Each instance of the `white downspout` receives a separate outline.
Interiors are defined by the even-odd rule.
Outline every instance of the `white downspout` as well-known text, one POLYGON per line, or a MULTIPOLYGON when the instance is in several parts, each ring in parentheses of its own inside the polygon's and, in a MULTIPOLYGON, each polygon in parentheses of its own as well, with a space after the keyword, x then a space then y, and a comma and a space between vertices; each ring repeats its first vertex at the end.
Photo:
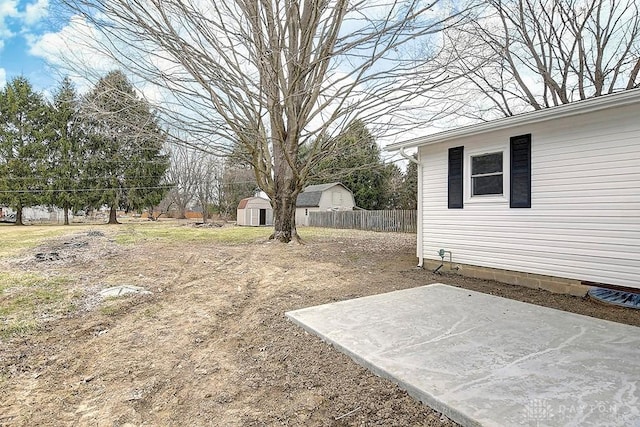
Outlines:
POLYGON ((417 183, 418 187, 417 188, 417 234, 416 255, 419 261, 417 267, 418 268, 423 268, 424 259, 423 254, 423 186, 422 179, 423 173, 420 161, 419 149, 417 153, 418 159, 411 155, 407 155, 403 146, 399 151, 404 158, 414 163, 418 166, 417 169, 418 178, 417 183))

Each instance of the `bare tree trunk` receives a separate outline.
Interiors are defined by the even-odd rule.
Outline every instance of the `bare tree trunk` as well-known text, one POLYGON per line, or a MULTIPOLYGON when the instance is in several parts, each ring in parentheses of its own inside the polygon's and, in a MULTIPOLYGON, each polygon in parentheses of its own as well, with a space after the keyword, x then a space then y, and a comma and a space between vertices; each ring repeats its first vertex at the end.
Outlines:
POLYGON ((108 224, 119 224, 119 223, 116 216, 117 212, 115 205, 110 207, 109 219, 108 224))
POLYGON ((19 204, 16 210, 16 218, 15 225, 21 226, 24 225, 23 221, 23 217, 22 206, 23 205, 19 204))
POLYGON ((282 242, 287 243, 294 239, 300 243, 300 239, 297 233, 295 222, 295 214, 296 208, 295 201, 296 197, 292 197, 290 192, 282 191, 280 195, 275 197, 273 201, 274 209, 274 232, 269 238, 282 242))
POLYGON ((207 207, 203 206, 202 209, 202 213, 203 223, 206 224, 207 222, 208 216, 208 212, 207 207))
POLYGON ((63 209, 64 211, 64 225, 69 225, 69 209, 66 205, 63 209))

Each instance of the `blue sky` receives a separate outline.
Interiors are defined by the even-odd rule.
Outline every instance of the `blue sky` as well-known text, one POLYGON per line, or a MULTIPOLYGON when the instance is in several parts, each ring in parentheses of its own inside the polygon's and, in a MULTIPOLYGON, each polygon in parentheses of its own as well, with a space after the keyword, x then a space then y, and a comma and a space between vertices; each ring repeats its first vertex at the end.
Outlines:
POLYGON ((23 75, 28 78, 37 91, 49 91, 60 79, 59 73, 44 60, 42 40, 45 34, 55 32, 55 28, 63 23, 56 18, 52 12, 52 3, 48 0, 0 0, 0 86, 4 86, 5 82, 17 76, 23 75))

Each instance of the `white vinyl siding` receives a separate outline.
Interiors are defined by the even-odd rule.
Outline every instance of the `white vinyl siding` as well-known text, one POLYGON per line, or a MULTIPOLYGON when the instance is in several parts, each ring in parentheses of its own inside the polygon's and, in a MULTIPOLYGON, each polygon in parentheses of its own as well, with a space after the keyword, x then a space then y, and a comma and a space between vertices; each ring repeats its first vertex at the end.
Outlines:
MULTIPOLYGON (((640 288, 640 123, 636 106, 628 106, 503 130, 421 147, 423 230, 423 255, 425 259, 439 260, 438 249, 452 251, 454 263, 467 264, 640 288), (483 202, 481 197, 470 202, 470 174, 465 171, 465 201, 463 209, 447 209, 447 149, 464 145, 465 154, 490 149, 501 143, 508 145, 510 137, 531 133, 532 177, 531 209, 514 209, 509 207, 507 187, 504 195, 506 203, 483 202)), ((509 174, 509 163, 505 157, 504 166, 505 180, 509 174)))

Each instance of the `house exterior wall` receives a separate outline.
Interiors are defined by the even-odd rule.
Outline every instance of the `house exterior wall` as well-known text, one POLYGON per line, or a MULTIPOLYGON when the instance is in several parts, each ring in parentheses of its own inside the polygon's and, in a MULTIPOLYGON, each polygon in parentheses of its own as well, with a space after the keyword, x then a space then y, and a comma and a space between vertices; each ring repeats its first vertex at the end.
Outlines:
POLYGON ((640 289, 640 138, 640 123, 637 105, 633 105, 501 130, 420 147, 419 154, 422 183, 422 256, 427 260, 440 260, 438 249, 451 250, 453 264, 463 264, 624 286, 640 289), (531 133, 531 208, 509 208, 509 138, 531 133), (504 150, 504 196, 470 196, 469 163, 470 155, 504 150), (448 210, 448 149, 464 145, 464 208, 448 210))
MULTIPOLYGON (((37 206, 33 207, 24 207, 22 210, 23 221, 63 223, 64 219, 64 211, 59 208, 51 208, 44 206, 37 206)), ((16 215, 16 211, 8 207, 4 207, 0 210, 4 213, 0 216, 16 215)), ((69 212, 69 219, 72 220, 74 216, 72 209, 69 212)))
POLYGON ((296 208, 296 212, 295 217, 296 225, 309 226, 309 213, 314 212, 321 211, 321 209, 317 207, 300 207, 296 208))

